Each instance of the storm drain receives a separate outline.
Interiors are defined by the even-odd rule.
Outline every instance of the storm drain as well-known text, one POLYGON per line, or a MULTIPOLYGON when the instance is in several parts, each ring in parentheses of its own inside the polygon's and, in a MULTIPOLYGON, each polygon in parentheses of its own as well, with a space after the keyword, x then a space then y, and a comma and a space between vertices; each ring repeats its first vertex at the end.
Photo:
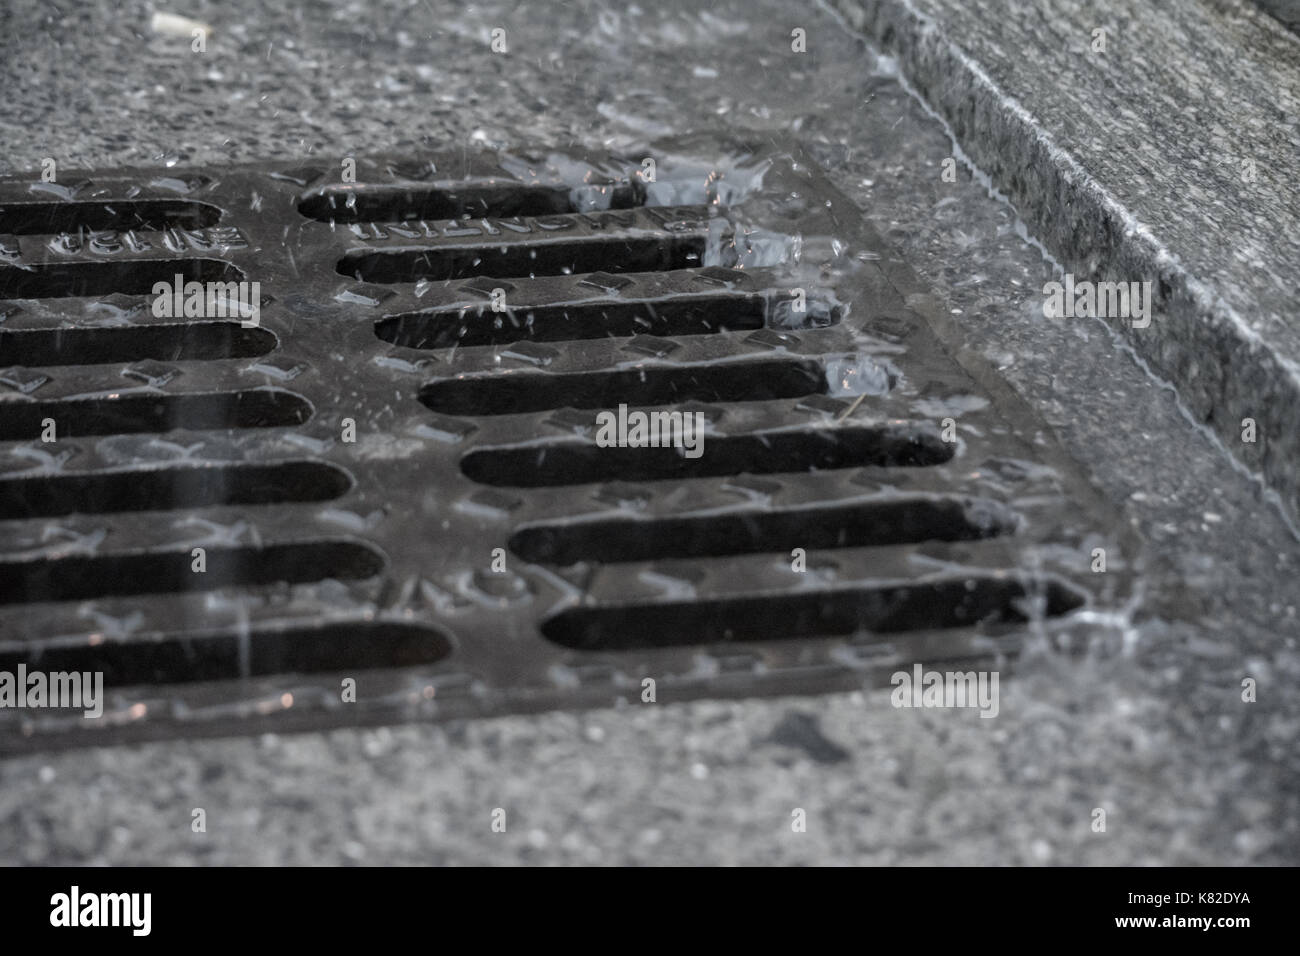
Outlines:
POLYGON ((879 682, 910 662, 1008 661, 1029 632, 1068 635, 1083 627, 1081 612, 1120 602, 1118 576, 1092 573, 1096 547, 1123 553, 1116 526, 1046 433, 984 366, 945 335, 943 310, 796 147, 734 148, 698 144, 657 146, 653 176, 641 156, 486 153, 358 161, 354 183, 326 164, 92 172, 58 184, 19 178, 0 183, 0 671, 101 672, 108 689, 103 717, 23 706, 0 710, 5 751, 184 734, 219 734, 676 699, 841 689, 879 682), (637 422, 658 427, 663 443, 636 436, 637 422))

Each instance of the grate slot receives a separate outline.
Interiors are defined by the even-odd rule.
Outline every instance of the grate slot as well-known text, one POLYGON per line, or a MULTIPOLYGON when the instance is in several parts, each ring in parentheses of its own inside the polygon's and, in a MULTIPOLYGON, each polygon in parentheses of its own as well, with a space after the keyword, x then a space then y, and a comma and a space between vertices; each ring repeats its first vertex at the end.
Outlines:
POLYGON ((511 551, 528 562, 567 565, 583 561, 607 563, 721 556, 763 552, 787 552, 794 548, 828 549, 941 541, 967 541, 1014 533, 1016 517, 1007 507, 987 499, 912 498, 908 499, 764 511, 747 511, 716 515, 646 519, 608 519, 577 522, 537 524, 521 528, 508 540, 511 551))
POLYGON ((0 404, 0 440, 32 440, 41 437, 46 419, 54 420, 56 437, 163 432, 180 429, 194 430, 296 426, 308 420, 313 412, 310 403, 294 393, 276 389, 253 389, 244 391, 181 394, 121 393, 93 398, 27 402, 12 401, 0 404))
POLYGON ((244 631, 233 630, 210 634, 168 635, 160 640, 104 641, 97 643, 44 647, 0 654, 0 669, 14 671, 20 663, 50 671, 102 672, 105 686, 115 687, 160 683, 172 684, 298 674, 360 671, 435 664, 452 652, 450 639, 438 629, 399 622, 349 619, 308 626, 278 627, 257 626, 244 631))
POLYGON ((589 409, 616 407, 620 403, 631 405, 661 405, 691 401, 714 402, 761 401, 804 396, 828 391, 826 376, 819 362, 806 360, 773 360, 668 366, 642 366, 615 371, 560 373, 514 371, 468 375, 430 382, 421 388, 418 400, 434 411, 456 415, 493 415, 527 413, 566 407, 589 409))
POLYGON ((216 206, 201 202, 165 199, 6 203, 0 206, 0 234, 41 235, 85 231, 112 231, 116 232, 158 230, 173 227, 189 229, 204 228, 218 224, 223 212, 216 206))
POLYGON ((320 540, 262 546, 206 546, 206 571, 194 572, 191 548, 127 553, 117 553, 0 561, 0 604, 93 599, 116 596, 214 590, 220 588, 315 582, 331 578, 340 580, 365 579, 381 573, 385 562, 379 551, 362 543, 340 540, 320 540))
MULTIPOLYGON (((486 182, 439 188, 392 185, 334 185, 305 195, 298 204, 299 214, 316 221, 343 223, 372 222, 395 223, 427 219, 498 218, 577 213, 582 211, 573 200, 573 192, 568 186, 530 185, 508 182, 486 182)), ((613 184, 608 187, 610 208, 625 209, 644 204, 644 189, 638 184, 613 184)))
POLYGON ((565 275, 598 272, 644 272, 686 269, 701 266, 708 236, 698 234, 682 236, 623 236, 606 238, 601 236, 553 237, 531 243, 491 244, 377 251, 359 250, 347 253, 336 266, 338 273, 372 283, 404 283, 423 279, 438 281, 480 276, 504 278, 565 275))
POLYGON ((244 273, 230 262, 207 258, 182 258, 178 259, 141 259, 114 261, 91 261, 36 263, 20 266, 0 264, 0 298, 53 298, 95 296, 113 294, 148 295, 158 282, 173 282, 178 273, 187 282, 239 282, 245 279, 244 273))
MULTIPOLYGON (((641 302, 610 300, 515 309, 502 313, 459 309, 415 311, 386 317, 375 324, 377 337, 398 346, 420 349, 500 345, 526 340, 545 342, 633 336, 639 334, 663 336, 694 335, 763 329, 767 306, 763 295, 718 293, 641 302)), ((837 313, 828 320, 817 320, 809 312, 809 322, 823 325, 840 321, 837 313)))
POLYGON ((1040 613, 1057 617, 1082 605, 1083 598, 1055 580, 1033 581, 1028 587, 1018 579, 986 577, 764 596, 597 607, 574 607, 546 619, 541 626, 544 637, 567 648, 586 651, 621 651, 735 641, 766 641, 852 634, 862 631, 882 633, 1027 622, 1027 604, 1038 598, 1040 613))
POLYGON ((120 363, 132 363, 144 359, 163 361, 204 360, 251 357, 269 353, 278 345, 275 335, 262 327, 243 328, 239 322, 199 322, 105 328, 68 328, 0 331, 0 364, 28 367, 120 363))
POLYGON ((0 520, 80 514, 182 509, 241 504, 245 505, 332 500, 347 492, 353 484, 348 474, 338 467, 317 461, 297 461, 268 464, 240 463, 49 475, 0 479, 0 520))
MULTIPOLYGON (((917 426, 887 426, 820 430, 765 432, 734 436, 707 436, 707 454, 688 459, 678 448, 602 447, 592 443, 557 443, 477 449, 461 457, 461 469, 466 476, 483 484, 517 487, 549 487, 611 481, 646 481, 839 469, 866 466, 921 466, 941 464, 953 456, 953 446, 942 441, 937 434, 917 426)), ((655 412, 650 414, 681 417, 683 413, 655 412)))

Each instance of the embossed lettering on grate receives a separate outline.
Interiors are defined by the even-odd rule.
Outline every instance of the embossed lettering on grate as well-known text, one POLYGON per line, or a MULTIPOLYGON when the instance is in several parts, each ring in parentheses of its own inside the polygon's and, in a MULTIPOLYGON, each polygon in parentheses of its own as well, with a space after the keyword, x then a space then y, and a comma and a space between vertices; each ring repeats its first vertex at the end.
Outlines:
POLYGON ((1091 548, 1118 545, 1116 526, 1037 421, 944 330, 944 311, 796 146, 750 150, 661 143, 653 182, 637 157, 485 153, 360 161, 355 184, 324 164, 92 172, 47 184, 35 175, 0 182, 0 671, 103 672, 108 691, 102 718, 31 707, 0 710, 0 746, 9 751, 183 734, 215 734, 615 704, 641 705, 650 679, 658 704, 689 697, 808 692, 877 684, 911 661, 1008 663, 1028 633, 1076 634, 1083 610, 1114 604, 1117 576, 1089 573, 1091 548), (704 417, 703 452, 597 445, 596 414, 619 407, 704 417), (153 306, 157 282, 259 282, 258 324, 228 314, 166 316, 153 306))

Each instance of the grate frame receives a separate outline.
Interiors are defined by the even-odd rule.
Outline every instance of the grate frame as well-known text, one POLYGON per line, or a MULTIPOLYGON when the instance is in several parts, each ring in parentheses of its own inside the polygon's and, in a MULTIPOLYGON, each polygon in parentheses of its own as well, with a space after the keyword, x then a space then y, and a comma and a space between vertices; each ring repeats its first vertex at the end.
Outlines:
POLYGON ((1090 572, 1093 548, 1105 548, 1113 570, 1139 549, 1051 434, 981 358, 964 349, 941 304, 794 142, 750 144, 695 139, 654 144, 660 183, 640 179, 641 158, 535 151, 359 158, 356 188, 329 182, 325 166, 269 163, 217 169, 88 171, 57 193, 33 177, 0 180, 0 665, 86 670, 116 660, 121 674, 98 721, 54 711, 0 710, 0 753, 187 735, 222 735, 640 703, 644 678, 655 679, 657 700, 820 692, 882 684, 901 666, 983 661, 1007 670, 1030 632, 1068 645, 1087 641, 1101 618, 1132 600, 1134 575, 1090 572), (732 453, 745 468, 684 479, 618 475, 585 483, 526 486, 522 478, 476 482, 464 465, 570 453, 597 475, 617 456, 589 451, 596 412, 634 369, 648 370, 647 394, 723 381, 729 397, 691 396, 682 406, 709 421, 702 462, 732 453), (732 528, 747 513, 780 512, 756 550, 538 564, 519 555, 518 534, 535 528, 659 522, 732 528), (962 536, 807 549, 807 571, 790 569, 799 512, 863 510, 879 520, 908 507, 961 513, 962 536), (1032 621, 896 628, 932 602, 905 596, 976 576, 978 594, 1064 589, 1080 609, 1032 621), (205 280, 240 276, 262 283, 260 326, 154 317, 143 286, 170 271, 205 280), (701 642, 651 639, 584 650, 570 632, 574 618, 635 619, 643 606, 671 624, 692 604, 711 609, 701 642), (493 244, 513 271, 530 248, 566 249, 614 248, 592 274, 449 276, 493 244), (71 494, 94 499, 99 474, 114 475, 118 496, 132 473, 193 507, 67 513, 71 494), (787 387, 737 401, 747 373, 759 385, 811 363, 871 382, 859 395, 787 387), (777 620, 801 637, 729 641, 717 613, 769 612, 783 600, 814 615, 777 620), (160 587, 195 546, 227 558, 202 588, 96 596, 95 588, 160 587), (342 210, 416 212, 501 211, 477 220, 320 222, 330 196, 342 210), (508 393, 526 409, 434 410, 459 384, 478 403, 508 393), (325 500, 295 491, 287 465, 338 474, 325 500), (938 448, 936 464, 883 464, 879 448, 938 448), (537 407, 556 382, 582 383, 583 407, 537 407), (37 409, 68 423, 68 436, 46 445, 31 430, 37 409), (773 449, 790 459, 856 465, 760 473, 773 449), (392 260, 402 281, 367 281, 339 274, 344 263, 385 279, 392 260), (844 617, 876 622, 877 632, 844 633, 844 617), (506 289, 507 317, 489 311, 492 289, 506 289), (247 567, 300 581, 252 583, 247 567), (341 700, 341 678, 356 679, 356 702, 341 700), (941 442, 942 419, 954 419, 958 441, 941 442), (505 551, 507 571, 491 571, 495 548, 505 551), (427 260, 430 278, 418 283, 409 270, 427 260), (80 216, 96 228, 57 233, 80 216), (795 289, 804 289, 810 309, 794 312, 795 289), (341 441, 346 418, 355 422, 356 442, 341 441), (230 504, 211 503, 226 488, 241 492, 230 504), (27 601, 38 586, 61 600, 27 601), (700 172, 726 166, 719 182, 700 172))

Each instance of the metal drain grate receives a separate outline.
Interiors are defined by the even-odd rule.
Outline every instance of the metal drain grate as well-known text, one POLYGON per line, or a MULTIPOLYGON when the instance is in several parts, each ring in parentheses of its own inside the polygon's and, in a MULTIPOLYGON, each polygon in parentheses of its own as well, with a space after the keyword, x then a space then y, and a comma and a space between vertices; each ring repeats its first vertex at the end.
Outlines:
POLYGON ((356 185, 329 183, 324 166, 91 172, 70 187, 19 179, 0 182, 0 669, 103 671, 110 695, 98 721, 51 710, 0 710, 0 749, 17 750, 189 733, 216 734, 640 701, 648 677, 659 700, 848 688, 883 679, 902 663, 1013 656, 1029 627, 1068 637, 1084 626, 1076 610, 1123 601, 1121 576, 1089 573, 1092 548, 1125 549, 1117 526, 1037 424, 974 358, 952 356, 935 333, 945 318, 907 270, 795 146, 736 151, 700 143, 663 145, 656 182, 641 179, 641 157, 501 154, 434 156, 418 163, 360 160, 356 185), (599 447, 595 415, 625 406, 701 416, 708 424, 698 458, 671 448, 599 447), (261 283, 257 326, 229 315, 156 316, 153 288, 181 281, 261 283), (343 677, 357 680, 357 701, 342 701, 343 677))

